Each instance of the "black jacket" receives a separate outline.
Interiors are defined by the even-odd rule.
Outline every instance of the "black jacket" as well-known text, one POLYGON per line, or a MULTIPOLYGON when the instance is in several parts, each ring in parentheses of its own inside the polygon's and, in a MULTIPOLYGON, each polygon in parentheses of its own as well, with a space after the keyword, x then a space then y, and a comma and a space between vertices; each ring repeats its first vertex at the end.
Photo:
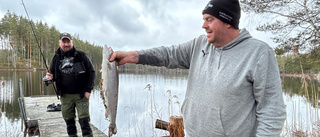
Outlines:
MULTIPOLYGON (((80 97, 83 98, 85 92, 89 92, 90 93, 94 86, 94 83, 96 75, 94 68, 90 60, 83 51, 79 51, 74 48, 74 45, 71 53, 70 51, 70 55, 74 57, 74 66, 75 72, 74 70, 76 82, 77 88, 76 86, 77 91, 80 91, 80 97)), ((49 72, 54 75, 53 76, 53 81, 55 81, 56 85, 56 90, 57 88, 56 94, 60 96, 62 95, 61 92, 61 84, 60 77, 61 73, 59 69, 60 63, 61 58, 62 60, 62 55, 61 50, 62 49, 58 48, 55 53, 50 63, 50 68, 49 72)))

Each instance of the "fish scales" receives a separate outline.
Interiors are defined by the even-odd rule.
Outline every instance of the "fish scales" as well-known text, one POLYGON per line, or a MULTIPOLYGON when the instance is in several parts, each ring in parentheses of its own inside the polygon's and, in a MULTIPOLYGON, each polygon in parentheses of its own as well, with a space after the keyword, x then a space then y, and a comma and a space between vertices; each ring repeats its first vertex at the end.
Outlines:
POLYGON ((109 59, 113 52, 112 48, 105 45, 103 49, 103 55, 101 72, 102 78, 101 92, 101 96, 103 100, 104 105, 106 109, 105 114, 106 118, 110 121, 109 128, 109 137, 117 133, 116 122, 117 107, 118 101, 118 87, 119 81, 117 68, 116 63, 116 61, 110 62, 109 63, 109 59))

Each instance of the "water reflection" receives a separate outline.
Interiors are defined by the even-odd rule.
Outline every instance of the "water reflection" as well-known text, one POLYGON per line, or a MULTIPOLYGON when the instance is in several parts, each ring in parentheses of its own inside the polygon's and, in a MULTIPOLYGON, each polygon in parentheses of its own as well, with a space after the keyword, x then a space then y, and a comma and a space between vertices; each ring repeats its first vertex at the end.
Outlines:
POLYGON ((283 133, 285 135, 287 134, 292 135, 296 135, 300 131, 304 133, 299 133, 300 137, 302 134, 307 135, 314 136, 319 136, 319 128, 320 130, 319 123, 319 91, 320 85, 318 81, 306 81, 307 88, 302 88, 303 82, 300 78, 283 78, 283 84, 284 100, 286 105, 287 115, 287 119, 284 126, 283 133))
MULTIPOLYGON (((186 84, 187 80, 186 77, 177 77, 172 80, 171 75, 158 75, 120 74, 119 78, 120 80, 118 110, 117 118, 118 136, 152 136, 165 135, 166 132, 154 128, 155 123, 154 123, 156 119, 162 119, 168 121, 170 115, 179 115, 179 105, 173 103, 176 102, 182 102, 186 88, 186 84), (171 94, 171 96, 175 95, 180 98, 174 98, 170 105, 168 101, 171 94), (172 106, 174 111, 168 111, 169 106, 172 106), (150 89, 145 87, 150 84, 150 89), (169 89, 171 93, 167 92, 169 89)), ((102 130, 108 131, 108 123, 104 116, 104 109, 100 95, 99 90, 95 90, 92 96, 95 100, 90 99, 91 109, 90 111, 96 115, 98 114, 99 119, 92 120, 92 123, 102 130)))
MULTIPOLYGON (((174 103, 168 103, 169 98, 171 97, 172 102, 182 102, 186 87, 186 78, 185 74, 179 73, 165 73, 161 72, 154 74, 125 74, 121 73, 119 76, 120 82, 119 92, 118 113, 117 118, 118 132, 117 136, 136 136, 167 135, 166 131, 154 129, 154 121, 157 119, 162 119, 168 121, 170 115, 179 115, 179 106, 174 103), (149 83, 150 89, 145 88, 149 83), (172 98, 175 94, 178 98, 172 98), (168 111, 169 107, 174 111, 168 111), (167 92, 169 90, 172 92, 167 92)), ((0 89, 1 113, 0 136, 7 136, 4 134, 18 135, 17 133, 21 134, 21 122, 19 106, 17 100, 19 96, 19 79, 22 79, 22 88, 25 96, 48 95, 54 95, 54 89, 50 86, 45 86, 42 81, 42 78, 45 74, 45 72, 0 72, 1 82, 7 83, 0 89)), ((109 123, 105 118, 104 114, 105 112, 100 95, 99 82, 100 74, 98 74, 96 81, 95 87, 90 98, 90 106, 91 122, 98 128, 106 133, 108 132, 108 127, 109 123)))
POLYGON ((21 124, 20 113, 17 99, 18 95, 13 91, 17 90, 17 86, 16 82, 18 73, 16 72, 12 72, 14 73, 8 73, 5 75, 1 74, 0 77, 0 84, 1 82, 0 89, 0 136, 21 136, 23 135, 21 131, 21 124))
POLYGON ((320 85, 318 81, 309 81, 311 80, 305 81, 307 85, 307 88, 302 88, 303 82, 300 78, 284 78, 283 81, 283 88, 285 93, 289 93, 287 94, 291 97, 294 95, 298 95, 306 97, 308 102, 312 105, 312 106, 317 108, 319 105, 319 101, 318 103, 319 97, 319 93, 320 85))
MULTIPOLYGON (((119 79, 120 79, 118 110, 117 120, 118 132, 116 136, 160 136, 167 135, 169 132, 153 128, 157 119, 161 119, 169 122, 169 116, 174 115, 180 115, 180 108, 184 98, 188 76, 183 73, 163 71, 154 71, 151 73, 120 73, 119 79)), ((19 79, 22 79, 22 88, 25 96, 46 95, 54 95, 54 89, 50 86, 45 86, 42 81, 45 72, 0 72, 0 136, 23 136, 21 128, 22 124, 18 102, 19 92, 19 79)), ((310 134, 317 135, 320 133, 313 133, 319 130, 318 124, 319 118, 319 112, 318 107, 319 99, 319 90, 320 84, 316 81, 308 81, 308 90, 301 90, 301 79, 283 78, 283 91, 287 112, 287 119, 283 131, 282 136, 289 136, 294 134, 299 130, 310 134)), ((100 97, 100 91, 99 84, 100 74, 98 73, 95 87, 90 98, 90 104, 91 122, 98 128, 106 133, 108 132, 108 128, 109 122, 105 118, 104 114, 105 110, 100 97)))

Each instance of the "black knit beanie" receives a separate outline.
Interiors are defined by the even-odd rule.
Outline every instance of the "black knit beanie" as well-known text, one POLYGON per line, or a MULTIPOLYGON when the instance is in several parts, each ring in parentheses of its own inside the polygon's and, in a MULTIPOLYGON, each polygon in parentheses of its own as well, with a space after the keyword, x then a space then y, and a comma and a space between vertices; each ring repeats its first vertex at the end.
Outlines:
POLYGON ((241 14, 239 2, 238 0, 210 0, 209 2, 204 9, 202 13, 203 14, 209 14, 217 18, 226 23, 231 25, 237 29, 239 28, 239 26, 240 14, 241 14))

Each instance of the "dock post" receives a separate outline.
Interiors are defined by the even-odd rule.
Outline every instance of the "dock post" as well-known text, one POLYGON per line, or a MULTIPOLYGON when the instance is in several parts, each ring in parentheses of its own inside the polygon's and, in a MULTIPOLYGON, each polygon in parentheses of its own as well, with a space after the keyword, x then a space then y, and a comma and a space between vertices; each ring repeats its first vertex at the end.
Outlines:
POLYGON ((26 129, 27 123, 27 119, 26 114, 24 101, 24 97, 22 87, 22 81, 20 77, 19 81, 20 91, 20 97, 18 99, 19 106, 21 114, 21 116, 24 122, 25 126, 26 129))
POLYGON ((166 130, 170 132, 170 137, 183 137, 185 136, 184 132, 183 117, 181 116, 171 116, 170 119, 170 121, 168 122, 157 119, 156 122, 156 128, 166 130))
POLYGON ((183 117, 181 116, 171 116, 170 118, 169 127, 170 137, 184 137, 184 132, 183 117))

